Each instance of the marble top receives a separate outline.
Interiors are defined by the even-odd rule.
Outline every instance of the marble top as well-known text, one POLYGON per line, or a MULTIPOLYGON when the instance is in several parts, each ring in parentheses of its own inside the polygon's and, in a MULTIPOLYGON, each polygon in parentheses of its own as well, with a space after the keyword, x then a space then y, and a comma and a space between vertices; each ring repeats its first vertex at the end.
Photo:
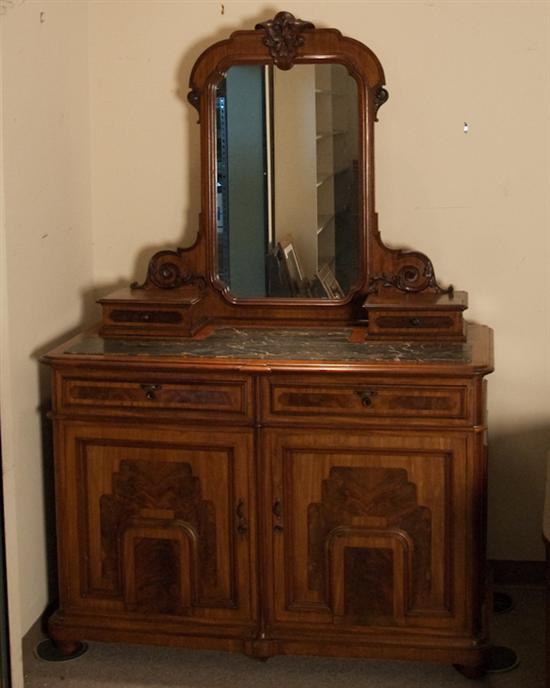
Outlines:
POLYGON ((286 329, 260 328, 240 329, 227 327, 218 329, 204 339, 183 338, 155 340, 107 339, 94 335, 88 336, 70 345, 63 353, 77 355, 142 356, 161 357, 278 360, 327 361, 344 362, 393 361, 407 362, 467 364, 472 362, 472 350, 470 344, 451 342, 350 342, 351 329, 328 330, 318 329, 286 329))

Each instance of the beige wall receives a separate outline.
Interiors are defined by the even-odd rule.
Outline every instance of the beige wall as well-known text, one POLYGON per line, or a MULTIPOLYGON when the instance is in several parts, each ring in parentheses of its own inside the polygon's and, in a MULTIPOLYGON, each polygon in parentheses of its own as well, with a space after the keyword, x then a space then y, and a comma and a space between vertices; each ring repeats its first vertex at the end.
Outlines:
MULTIPOLYGON (((50 457, 42 454, 41 404, 50 396, 46 370, 40 368, 36 357, 69 333, 81 327, 91 297, 92 281, 87 42, 88 32, 86 2, 15 2, 2 18, 2 108, 1 129, 3 144, 1 163, 3 182, 1 241, 2 368, 1 372, 2 432, 7 513, 7 545, 9 564, 10 610, 12 617, 12 639, 20 638, 43 612, 48 599, 46 513, 53 497, 51 489, 44 491, 44 481, 49 485, 50 457)), ((15 679, 19 681, 19 643, 13 643, 15 679)))
MULTIPOLYGON (((201 50, 213 40, 273 15, 278 8, 268 2, 223 2, 191 1, 27 2, 4 16, 4 117, 10 361, 12 413, 13 463, 21 478, 17 483, 20 561, 31 573, 21 590, 24 626, 35 618, 46 598, 38 414, 39 384, 35 351, 79 324, 93 274, 97 294, 142 276, 148 256, 159 247, 190 243, 197 227, 199 166, 197 114, 185 101, 190 68, 201 50)), ((372 47, 384 64, 390 95, 377 124, 377 203, 383 235, 390 244, 411 246, 428 252, 442 281, 470 291, 470 318, 493 326, 496 332, 496 372, 490 380, 491 459, 490 554, 496 558, 541 559, 540 529, 545 448, 550 446, 549 404, 550 388, 549 171, 550 167, 549 2, 344 2, 329 2, 286 2, 285 8, 321 26, 335 26, 372 47)))
POLYGON ((187 81, 194 58, 209 41, 211 26, 217 23, 219 4, 206 2, 129 2, 123 0, 114 2, 90 2, 90 43, 91 166, 94 218, 94 266, 96 280, 103 294, 119 284, 126 284, 133 274, 144 274, 151 251, 192 240, 197 228, 199 184, 197 174, 198 144, 196 120, 198 115, 187 103, 187 81))

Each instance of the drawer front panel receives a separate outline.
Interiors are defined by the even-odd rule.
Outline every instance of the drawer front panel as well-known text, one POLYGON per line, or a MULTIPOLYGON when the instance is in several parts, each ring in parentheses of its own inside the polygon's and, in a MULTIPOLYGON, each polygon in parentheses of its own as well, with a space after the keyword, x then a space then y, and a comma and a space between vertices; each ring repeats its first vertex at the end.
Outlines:
POLYGON ((355 423, 370 419, 381 420, 387 419, 420 420, 456 420, 464 422, 469 419, 468 389, 467 385, 457 386, 398 385, 364 382, 331 385, 299 383, 287 381, 270 380, 265 383, 270 387, 264 405, 265 419, 293 421, 298 422, 304 418, 334 420, 355 423))
POLYGON ((141 310, 115 309, 110 312, 111 320, 116 323, 140 323, 165 324, 178 324, 182 322, 183 318, 182 314, 177 311, 153 311, 141 310))
POLYGON ((189 334, 189 324, 185 321, 184 312, 180 309, 149 309, 137 307, 132 308, 126 307, 115 307, 111 305, 103 305, 103 314, 102 333, 106 336, 117 334, 134 334, 140 332, 145 325, 151 337, 164 334, 169 336, 184 335, 189 334))
POLYGON ((251 382, 247 377, 235 377, 225 380, 190 377, 187 379, 174 381, 174 376, 167 379, 164 375, 154 379, 149 376, 143 380, 115 380, 68 378, 63 378, 61 388, 61 410, 87 409, 112 414, 132 414, 150 411, 179 414, 183 413, 192 417, 206 417, 223 416, 251 418, 253 412, 252 405, 251 382))
POLYGON ((382 336, 401 335, 424 337, 428 334, 438 334, 444 336, 463 336, 463 321, 461 312, 451 311, 443 314, 436 311, 423 311, 416 313, 409 311, 381 311, 369 313, 369 334, 382 336))

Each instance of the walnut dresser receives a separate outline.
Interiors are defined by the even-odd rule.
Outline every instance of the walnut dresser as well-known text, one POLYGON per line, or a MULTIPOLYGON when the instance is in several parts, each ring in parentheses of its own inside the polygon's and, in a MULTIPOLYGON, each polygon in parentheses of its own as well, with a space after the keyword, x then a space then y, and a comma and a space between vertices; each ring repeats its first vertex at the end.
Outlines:
POLYGON ((426 660, 452 663, 468 676, 480 676, 487 647, 486 620, 485 527, 487 457, 484 378, 493 368, 491 330, 464 322, 467 294, 439 286, 429 259, 420 252, 390 250, 381 241, 374 209, 373 140, 377 110, 387 99, 382 68, 376 56, 361 43, 280 12, 275 18, 211 46, 198 59, 192 72, 190 100, 200 113, 202 210, 198 237, 192 248, 158 252, 151 260, 146 281, 102 299, 103 323, 43 357, 53 372, 60 608, 50 619, 50 634, 62 652, 71 654, 83 640, 138 642, 238 651, 263 660, 280 653, 426 660), (302 166, 302 147, 292 143, 302 198, 311 191, 310 223, 291 219, 292 203, 279 192, 291 171, 279 175, 275 164, 289 154, 280 119, 288 98, 285 88, 295 96, 291 110, 312 111, 312 136, 304 134, 302 116, 292 126, 315 154, 302 166), (242 154, 243 92, 259 107, 262 141, 270 142, 254 160, 242 154), (250 198, 238 177, 244 168, 252 179, 250 198), (256 283, 240 281, 258 268, 256 283))

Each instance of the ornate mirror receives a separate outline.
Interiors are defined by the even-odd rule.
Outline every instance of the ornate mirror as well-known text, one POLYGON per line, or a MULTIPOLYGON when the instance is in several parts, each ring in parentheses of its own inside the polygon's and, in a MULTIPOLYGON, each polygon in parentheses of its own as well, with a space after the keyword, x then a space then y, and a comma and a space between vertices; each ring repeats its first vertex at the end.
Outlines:
POLYGON ((388 99, 381 63, 368 47, 334 29, 320 29, 283 11, 270 20, 256 25, 255 29, 234 32, 228 39, 211 45, 199 56, 191 72, 189 100, 199 113, 201 150, 201 211, 199 231, 193 247, 159 252, 151 259, 145 282, 103 299, 103 335, 122 336, 144 333, 150 336, 186 336, 196 334, 207 322, 252 324, 278 321, 287 325, 349 323, 368 324, 368 336, 398 336, 410 326, 418 328, 420 337, 448 327, 450 337, 462 337, 461 313, 467 304, 439 286, 430 260, 420 252, 388 249, 380 240, 374 201, 374 127, 379 107, 388 99), (408 312, 423 310, 432 320, 409 318, 408 312))
POLYGON ((351 300, 368 278, 366 261, 368 229, 373 217, 371 132, 377 106, 386 98, 381 65, 369 49, 331 29, 319 29, 282 11, 272 20, 257 25, 254 31, 237 31, 228 40, 211 46, 197 61, 191 77, 191 101, 199 106, 202 131, 203 153, 204 230, 207 238, 208 272, 213 285, 231 302, 289 299, 340 303, 351 300))

